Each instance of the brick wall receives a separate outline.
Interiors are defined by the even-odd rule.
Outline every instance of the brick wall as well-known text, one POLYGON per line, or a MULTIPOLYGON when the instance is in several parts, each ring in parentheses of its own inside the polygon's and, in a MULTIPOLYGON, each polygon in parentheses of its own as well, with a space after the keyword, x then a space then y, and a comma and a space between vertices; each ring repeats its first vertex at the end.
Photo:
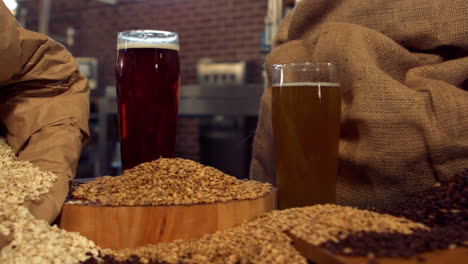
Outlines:
MULTIPOLYGON (((264 22, 267 10, 267 0, 118 0, 116 5, 110 5, 91 0, 52 0, 51 17, 49 28, 49 35, 64 35, 68 26, 76 29, 75 44, 68 48, 75 57, 97 57, 99 64, 99 81, 98 90, 101 95, 105 86, 115 86, 114 64, 115 60, 116 34, 120 31, 135 29, 157 29, 178 32, 180 39, 181 75, 182 85, 192 84, 196 83, 196 64, 200 59, 209 57, 218 61, 229 61, 246 60, 249 64, 247 76, 247 81, 253 83, 263 83, 261 72, 264 59, 264 55, 261 50, 261 35, 264 29, 264 22)), ((202 119, 197 117, 181 117, 178 122, 177 143, 177 156, 200 161, 199 126, 202 119)), ((26 28, 38 31, 38 13, 40 0, 20 0, 20 6, 28 9, 26 28)))
MULTIPOLYGON (((117 32, 132 29, 158 29, 178 32, 180 37, 181 76, 182 80, 182 85, 196 83, 196 64, 199 59, 207 57, 222 61, 241 60, 247 60, 251 66, 247 80, 256 83, 262 82, 261 72, 264 56, 261 51, 261 35, 264 29, 264 20, 266 15, 267 5, 267 0, 125 0, 119 0, 117 5, 110 5, 90 0, 52 0, 50 35, 64 35, 67 27, 73 26, 77 31, 75 45, 69 48, 74 56, 84 56, 97 57, 99 61, 99 75, 100 89, 106 86, 115 84, 114 67, 115 58, 116 36, 117 32)), ((38 5, 40 1, 23 0, 19 3, 29 10, 26 28, 33 30, 38 30, 38 5)))
POLYGON ((189 159, 199 162, 200 160, 200 146, 199 142, 200 128, 200 123, 203 118, 195 117, 182 117, 178 119, 178 123, 176 141, 176 153, 177 157, 189 159))

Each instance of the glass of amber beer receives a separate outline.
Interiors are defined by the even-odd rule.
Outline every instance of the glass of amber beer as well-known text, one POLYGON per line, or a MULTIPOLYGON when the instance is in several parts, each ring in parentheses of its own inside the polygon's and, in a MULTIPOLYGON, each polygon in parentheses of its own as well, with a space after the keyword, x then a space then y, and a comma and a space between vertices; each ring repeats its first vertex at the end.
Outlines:
POLYGON ((116 74, 118 105, 119 131, 121 149, 122 169, 129 169, 141 163, 146 162, 162 157, 175 157, 176 129, 180 79, 179 52, 179 41, 177 33, 154 30, 132 30, 118 33, 117 46, 116 74))
POLYGON ((336 66, 330 63, 294 63, 292 64, 278 64, 273 66, 272 79, 272 120, 276 157, 276 169, 278 193, 278 207, 281 209, 328 203, 334 203, 336 195, 336 182, 338 166, 338 156, 340 121, 341 105, 340 86, 336 66))

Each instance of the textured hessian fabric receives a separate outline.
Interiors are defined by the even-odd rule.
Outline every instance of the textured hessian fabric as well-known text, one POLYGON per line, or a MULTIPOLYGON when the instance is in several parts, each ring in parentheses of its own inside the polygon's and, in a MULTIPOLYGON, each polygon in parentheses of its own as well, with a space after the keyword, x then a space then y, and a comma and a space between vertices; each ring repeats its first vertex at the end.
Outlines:
POLYGON ((428 188, 439 179, 449 177, 468 167, 468 43, 468 1, 462 0, 447 1, 437 0, 419 1, 415 0, 375 1, 347 0, 302 0, 284 20, 276 37, 274 48, 267 58, 266 65, 269 81, 263 95, 251 169, 251 178, 275 183, 274 146, 271 124, 271 70, 273 64, 297 62, 330 62, 338 64, 342 91, 342 123, 341 127, 339 172, 337 190, 337 203, 362 207, 383 205, 397 201, 428 188))

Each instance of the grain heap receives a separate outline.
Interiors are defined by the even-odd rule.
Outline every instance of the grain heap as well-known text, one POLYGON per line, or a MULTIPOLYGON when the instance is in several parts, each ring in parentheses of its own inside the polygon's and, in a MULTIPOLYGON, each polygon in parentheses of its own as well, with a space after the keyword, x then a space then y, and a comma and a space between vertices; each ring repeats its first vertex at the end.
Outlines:
MULTIPOLYGON (((335 241, 355 232, 366 230, 378 232, 400 232, 408 234, 413 230, 428 229, 424 225, 411 222, 405 219, 337 205, 318 205, 309 207, 296 208, 280 211, 274 211, 267 213, 253 221, 245 223, 238 227, 210 235, 206 235, 199 239, 188 241, 180 241, 147 246, 130 250, 116 251, 104 250, 103 263, 235 263, 307 263, 306 259, 297 252, 291 244, 291 239, 286 233, 290 232, 309 241, 314 244, 319 244, 325 241, 331 240, 335 241)), ((83 263, 100 263, 96 260, 91 259, 83 263)))
POLYGON ((284 211, 272 212, 272 216, 260 225, 278 226, 277 228, 304 240, 310 244, 318 246, 325 242, 332 241, 338 242, 348 236, 357 232, 395 233, 400 234, 412 234, 414 230, 428 230, 429 228, 422 224, 413 222, 404 218, 397 217, 386 214, 380 214, 366 210, 362 210, 345 206, 328 204, 324 205, 317 205, 310 207, 306 207, 289 209, 284 211), (274 219, 281 219, 279 222, 274 219), (275 217, 275 213, 280 215, 275 217))
MULTIPOLYGON (((244 225, 210 235, 204 236, 199 239, 188 241, 179 241, 147 246, 131 250, 123 250, 115 252, 109 251, 104 251, 114 257, 122 263, 126 260, 134 258, 134 263, 164 263, 168 264, 191 263, 204 263, 208 264, 213 263, 219 264, 254 263, 260 264, 275 263, 292 263, 303 264, 307 263, 306 259, 299 254, 290 244, 290 238, 279 230, 267 228, 259 228, 255 226, 244 225)), ((109 261, 103 263, 113 263, 109 261)))
POLYGON ((26 161, 21 161, 17 159, 10 147, 6 144, 4 139, 0 137, 0 190, 2 190, 2 195, 0 196, 0 200, 4 203, 16 204, 18 205, 23 203, 27 200, 37 200, 41 194, 45 194, 52 187, 53 183, 57 178, 55 174, 41 171, 30 163, 26 161))
POLYGON ((321 245, 336 253, 343 253, 347 255, 368 256, 392 256, 409 257, 424 252, 448 248, 452 249, 462 246, 468 247, 468 170, 465 171, 448 179, 444 179, 433 187, 417 196, 402 203, 392 206, 381 208, 374 208, 375 212, 391 214, 400 217, 404 217, 413 221, 425 224, 432 228, 428 230, 419 229, 411 234, 381 233, 369 232, 359 232, 347 237, 340 241, 329 241, 321 245), (393 243, 388 243, 388 241, 393 241, 393 243))
POLYGON ((271 191, 271 185, 254 181, 240 180, 226 174, 214 168, 206 166, 190 160, 177 158, 173 159, 161 158, 154 161, 141 164, 124 172, 121 176, 114 177, 104 176, 80 185, 72 194, 73 198, 92 203, 98 203, 103 205, 118 206, 173 205, 184 205, 260 198, 271 191))
POLYGON ((40 195, 47 193, 57 178, 53 173, 43 172, 29 162, 18 160, 9 146, 0 137, 0 189, 2 193, 0 197, 0 232, 11 242, 0 251, 0 263, 4 264, 13 263, 77 263, 91 257, 87 253, 97 257, 98 249, 94 243, 76 233, 69 233, 55 226, 51 226, 44 221, 36 220, 22 204, 26 201, 39 199, 40 195))

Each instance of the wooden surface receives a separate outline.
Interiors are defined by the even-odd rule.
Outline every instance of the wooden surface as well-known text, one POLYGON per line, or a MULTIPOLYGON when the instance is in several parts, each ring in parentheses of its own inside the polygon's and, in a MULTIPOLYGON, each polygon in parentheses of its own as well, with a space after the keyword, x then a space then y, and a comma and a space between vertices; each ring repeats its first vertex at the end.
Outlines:
MULTIPOLYGON (((461 248, 442 250, 430 252, 419 255, 409 258, 398 258, 390 257, 376 258, 376 263, 383 264, 464 264, 468 263, 468 247, 461 247, 461 248), (424 261, 421 261, 420 258, 424 258, 424 261)), ((370 259, 366 257, 352 257, 340 255, 335 255, 324 249, 310 244, 301 239, 288 234, 293 240, 293 246, 306 258, 316 264, 368 264, 370 259)))
POLYGON ((129 248, 161 242, 166 242, 178 239, 189 239, 223 230, 236 226, 245 221, 250 220, 268 211, 276 209, 276 190, 264 197, 253 200, 245 200, 222 203, 203 204, 186 206, 139 206, 119 207, 64 204, 60 218, 59 226, 65 230, 78 232, 94 242, 101 247, 114 249, 129 248))

